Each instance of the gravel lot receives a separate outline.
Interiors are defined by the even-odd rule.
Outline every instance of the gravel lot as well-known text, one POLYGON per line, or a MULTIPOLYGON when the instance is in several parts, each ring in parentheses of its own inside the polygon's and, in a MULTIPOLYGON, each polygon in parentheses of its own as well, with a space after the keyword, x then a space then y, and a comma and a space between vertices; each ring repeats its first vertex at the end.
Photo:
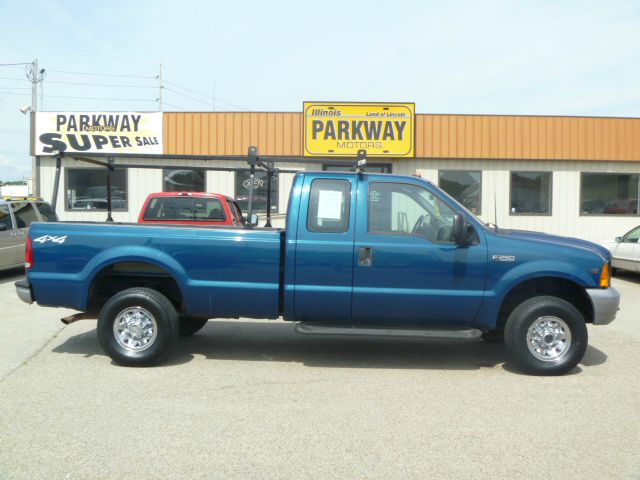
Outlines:
POLYGON ((623 299, 617 320, 609 326, 589 327, 590 346, 582 363, 571 374, 556 378, 522 376, 514 370, 503 346, 476 341, 445 342, 409 339, 298 337, 290 324, 277 321, 212 321, 197 335, 181 340, 167 363, 148 369, 123 368, 113 364, 100 350, 93 321, 81 321, 65 327, 58 320, 69 311, 28 306, 17 299, 12 285, 22 272, 0 273, 0 298, 4 309, 0 354, 0 479, 312 478, 512 478, 640 479, 640 330, 637 324, 640 307, 640 276, 624 275, 613 280, 623 299))

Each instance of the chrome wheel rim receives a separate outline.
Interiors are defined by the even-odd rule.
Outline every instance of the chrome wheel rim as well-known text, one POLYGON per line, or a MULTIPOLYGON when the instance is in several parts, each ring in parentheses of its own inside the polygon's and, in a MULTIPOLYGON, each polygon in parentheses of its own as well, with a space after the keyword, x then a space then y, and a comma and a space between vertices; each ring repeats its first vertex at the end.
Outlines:
POLYGON ((547 362, 557 361, 566 355, 570 349, 572 337, 570 329, 566 322, 559 318, 554 316, 545 316, 537 319, 531 324, 527 332, 527 345, 530 352, 536 359, 547 362))
POLYGON ((113 330, 114 336, 119 346, 131 352, 140 352, 145 350, 152 346, 157 337, 157 324, 153 315, 148 311, 141 307, 136 306, 123 309, 116 317, 113 326, 113 330))

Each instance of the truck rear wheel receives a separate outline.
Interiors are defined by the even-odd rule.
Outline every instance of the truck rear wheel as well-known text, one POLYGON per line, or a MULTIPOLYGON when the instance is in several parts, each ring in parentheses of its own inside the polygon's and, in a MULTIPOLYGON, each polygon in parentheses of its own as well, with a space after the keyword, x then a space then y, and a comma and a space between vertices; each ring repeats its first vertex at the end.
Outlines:
POLYGON ((99 341, 104 351, 117 363, 127 366, 148 366, 157 363, 177 339, 179 330, 178 316, 172 303, 162 294, 149 288, 130 288, 114 295, 103 306, 99 315, 97 328, 99 341))
POLYGON ((505 331, 505 342, 517 366, 525 372, 537 375, 560 375, 572 370, 584 356, 588 341, 588 334, 584 318, 573 305, 559 298, 550 296, 540 296, 526 300, 513 310, 507 321, 505 331))
POLYGON ((184 337, 189 336, 197 332, 203 328, 207 324, 208 320, 207 318, 189 317, 181 317, 179 320, 179 336, 184 337))

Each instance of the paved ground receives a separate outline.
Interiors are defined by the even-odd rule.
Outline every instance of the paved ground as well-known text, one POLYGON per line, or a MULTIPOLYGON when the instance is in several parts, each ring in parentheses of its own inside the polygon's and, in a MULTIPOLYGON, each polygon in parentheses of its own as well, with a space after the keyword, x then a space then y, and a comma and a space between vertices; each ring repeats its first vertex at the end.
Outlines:
POLYGON ((530 377, 515 373, 502 346, 473 341, 447 343, 421 340, 358 339, 299 337, 284 322, 210 322, 201 333, 182 341, 167 363, 155 368, 140 369, 117 367, 99 349, 94 322, 84 321, 65 327, 57 320, 67 312, 23 304, 14 296, 12 284, 20 272, 0 274, 3 334, 0 338, 0 479, 313 478, 511 478, 640 479, 640 325, 640 277, 626 276, 613 281, 624 297, 619 317, 611 326, 589 327, 591 345, 582 363, 572 374, 557 378, 530 377))

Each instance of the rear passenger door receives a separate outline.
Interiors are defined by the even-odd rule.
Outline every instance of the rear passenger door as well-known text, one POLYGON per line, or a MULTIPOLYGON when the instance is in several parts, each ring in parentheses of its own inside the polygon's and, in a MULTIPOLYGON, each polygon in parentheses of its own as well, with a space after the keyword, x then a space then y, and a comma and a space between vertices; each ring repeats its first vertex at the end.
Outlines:
POLYGON ((0 268, 7 268, 18 264, 22 262, 23 258, 19 255, 17 235, 8 205, 4 204, 0 206, 0 268))
POLYGON ((305 177, 298 220, 295 257, 294 306, 295 320, 335 324, 350 323, 353 274, 353 250, 355 226, 355 190, 357 183, 357 177, 346 178, 338 173, 336 177, 324 176, 319 178, 305 177))

